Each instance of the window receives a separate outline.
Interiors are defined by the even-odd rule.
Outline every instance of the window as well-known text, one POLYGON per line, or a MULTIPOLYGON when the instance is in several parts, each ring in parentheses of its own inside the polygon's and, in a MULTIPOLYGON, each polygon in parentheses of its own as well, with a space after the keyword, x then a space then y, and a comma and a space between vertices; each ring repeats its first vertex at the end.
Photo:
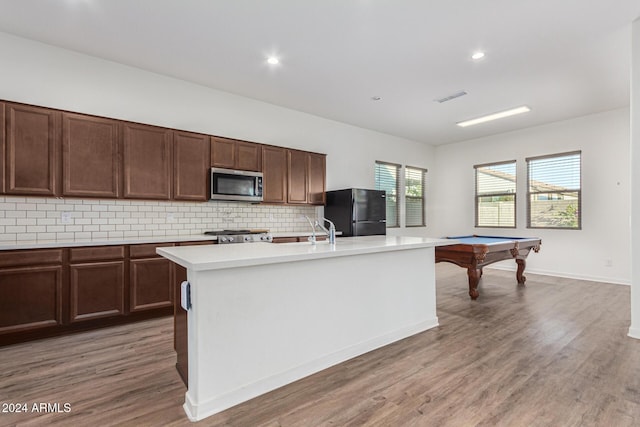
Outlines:
POLYGON ((512 161, 474 166, 476 179, 475 227, 495 227, 516 228, 516 160, 512 161))
POLYGON ((425 226, 425 187, 426 169, 411 167, 407 166, 405 169, 405 195, 406 227, 421 226, 425 226))
POLYGON ((528 208, 527 215, 529 228, 544 228, 581 229, 581 151, 566 153, 537 157, 527 158, 528 182, 528 208))
POLYGON ((386 191, 386 221, 387 227, 399 227, 399 207, 398 203, 399 187, 399 175, 400 165, 376 161, 375 168, 375 181, 376 189, 386 191))

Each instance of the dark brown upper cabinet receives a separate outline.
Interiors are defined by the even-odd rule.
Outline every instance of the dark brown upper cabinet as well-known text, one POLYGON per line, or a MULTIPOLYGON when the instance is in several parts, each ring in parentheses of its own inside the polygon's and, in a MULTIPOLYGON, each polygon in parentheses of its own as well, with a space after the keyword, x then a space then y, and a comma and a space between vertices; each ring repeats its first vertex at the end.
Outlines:
POLYGON ((167 200, 171 198, 171 180, 172 164, 171 157, 172 131, 164 128, 130 123, 123 123, 123 154, 124 176, 124 198, 167 200))
POLYGON ((287 149, 278 147, 268 146, 263 146, 262 152, 263 170, 263 203, 287 203, 287 149))
POLYGON ((208 201, 208 179, 210 152, 209 136, 179 131, 174 131, 173 136, 173 160, 174 164, 173 175, 173 200, 204 201, 208 201))
POLYGON ((120 194, 120 164, 119 157, 120 137, 118 121, 70 113, 62 113, 62 166, 63 196, 94 197, 117 198, 120 194))
POLYGON ((303 151, 293 150, 287 150, 288 185, 287 202, 291 204, 307 204, 308 200, 308 186, 309 182, 308 175, 308 153, 303 151))
POLYGON ((288 204, 304 204, 323 205, 325 202, 325 193, 326 155, 296 150, 288 150, 288 204))
POLYGON ((6 103, 6 126, 5 193, 10 194, 53 196, 59 195, 58 182, 60 139, 60 111, 17 104, 6 103))
POLYGON ((326 175, 326 154, 308 153, 308 203, 315 205, 325 205, 326 175))
POLYGON ((261 144, 254 143, 219 137, 211 137, 211 166, 215 167, 240 170, 255 171, 262 171, 262 148, 261 144))

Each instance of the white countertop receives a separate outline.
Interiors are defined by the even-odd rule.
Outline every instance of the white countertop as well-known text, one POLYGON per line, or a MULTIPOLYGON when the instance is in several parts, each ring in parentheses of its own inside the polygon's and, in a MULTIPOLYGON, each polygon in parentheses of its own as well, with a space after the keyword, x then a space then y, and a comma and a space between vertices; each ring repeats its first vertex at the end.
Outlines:
MULTIPOLYGON (((107 238, 87 239, 64 239, 42 240, 0 241, 0 251, 5 250, 34 249, 71 247, 94 246, 125 245, 136 244, 201 241, 208 241, 217 240, 217 236, 206 235, 202 234, 196 234, 192 235, 178 235, 156 236, 134 237, 107 238)), ((274 237, 293 237, 310 236, 312 232, 275 232, 270 234, 274 237)), ((315 235, 326 235, 322 231, 315 235)))
POLYGON ((334 246, 325 241, 313 245, 308 242, 275 244, 271 243, 258 243, 239 245, 207 245, 157 248, 157 253, 191 270, 198 271, 250 266, 355 255, 449 245, 456 242, 449 239, 440 239, 421 237, 384 236, 340 237, 334 246))

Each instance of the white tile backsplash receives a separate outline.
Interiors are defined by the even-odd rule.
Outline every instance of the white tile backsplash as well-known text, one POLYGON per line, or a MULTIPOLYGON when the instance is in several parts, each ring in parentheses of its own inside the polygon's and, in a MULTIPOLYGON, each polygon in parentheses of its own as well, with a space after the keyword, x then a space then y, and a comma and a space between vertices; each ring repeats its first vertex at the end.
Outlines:
POLYGON ((303 206, 254 205, 245 203, 212 201, 206 202, 173 202, 121 200, 33 198, 0 196, 0 241, 55 239, 78 239, 116 237, 145 237, 200 234, 209 230, 248 228, 268 229, 273 232, 293 232, 308 231, 309 226, 303 216, 315 217, 320 213, 316 207, 303 206), (62 212, 70 213, 69 222, 62 222, 62 212))

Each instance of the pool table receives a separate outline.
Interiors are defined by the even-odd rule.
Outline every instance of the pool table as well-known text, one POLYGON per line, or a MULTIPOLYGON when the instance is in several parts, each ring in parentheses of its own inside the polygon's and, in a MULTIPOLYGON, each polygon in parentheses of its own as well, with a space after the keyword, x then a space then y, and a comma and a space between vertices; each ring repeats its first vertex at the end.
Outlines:
POLYGON ((513 258, 517 264, 516 279, 519 284, 524 284, 526 279, 523 274, 526 264, 526 259, 531 250, 538 253, 541 243, 541 238, 522 238, 487 236, 467 235, 469 236, 445 237, 449 239, 455 239, 459 243, 435 247, 435 262, 449 262, 467 269, 469 288, 469 295, 473 301, 478 298, 479 294, 477 287, 482 274, 483 267, 496 262, 513 258))

